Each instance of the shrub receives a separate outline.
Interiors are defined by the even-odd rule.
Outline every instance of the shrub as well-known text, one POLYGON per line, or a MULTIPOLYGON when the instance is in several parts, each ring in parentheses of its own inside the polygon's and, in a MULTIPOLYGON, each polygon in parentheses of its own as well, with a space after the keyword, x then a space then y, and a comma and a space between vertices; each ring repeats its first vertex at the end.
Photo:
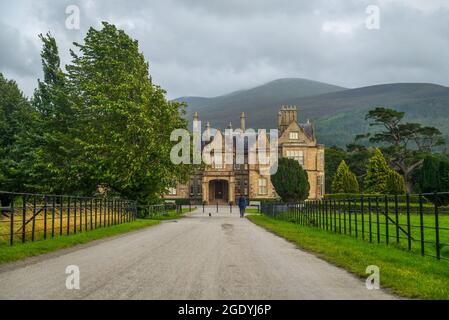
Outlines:
POLYGON ((296 202, 304 200, 308 198, 310 189, 307 172, 302 167, 297 160, 285 158, 280 158, 279 163, 278 170, 275 175, 271 175, 271 181, 276 191, 283 201, 288 203, 291 202, 296 202))

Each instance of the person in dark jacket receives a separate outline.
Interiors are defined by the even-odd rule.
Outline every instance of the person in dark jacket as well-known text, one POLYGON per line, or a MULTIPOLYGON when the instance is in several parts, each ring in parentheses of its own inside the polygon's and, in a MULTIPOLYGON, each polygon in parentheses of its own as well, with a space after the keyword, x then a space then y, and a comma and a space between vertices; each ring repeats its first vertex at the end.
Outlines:
POLYGON ((238 204, 240 211, 240 218, 243 218, 244 216, 247 204, 245 197, 241 196, 238 199, 238 204))

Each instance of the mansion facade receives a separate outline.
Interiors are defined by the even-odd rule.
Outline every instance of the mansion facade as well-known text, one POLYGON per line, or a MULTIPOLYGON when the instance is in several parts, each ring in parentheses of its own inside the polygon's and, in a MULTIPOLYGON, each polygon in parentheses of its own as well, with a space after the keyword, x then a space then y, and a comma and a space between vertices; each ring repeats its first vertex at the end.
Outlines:
MULTIPOLYGON (((236 203, 238 196, 244 196, 253 201, 272 200, 278 198, 269 175, 262 175, 259 164, 248 164, 248 144, 245 142, 245 164, 222 164, 208 166, 192 175, 188 184, 178 184, 175 188, 171 188, 164 198, 168 200, 188 200, 193 204, 223 204, 236 203)), ((277 150, 279 157, 293 158, 298 161, 307 172, 310 185, 309 199, 321 199, 325 192, 324 154, 325 150, 323 145, 318 144, 315 135, 315 128, 311 122, 299 123, 297 107, 283 106, 278 115, 278 126, 279 134, 277 150)), ((240 121, 240 132, 246 132, 246 118, 243 112, 240 121)), ((199 122, 199 117, 196 112, 194 120, 199 122)), ((211 128, 208 122, 206 130, 211 128)), ((227 129, 232 129, 231 123, 227 129)), ((216 134, 222 134, 219 129, 216 134)))

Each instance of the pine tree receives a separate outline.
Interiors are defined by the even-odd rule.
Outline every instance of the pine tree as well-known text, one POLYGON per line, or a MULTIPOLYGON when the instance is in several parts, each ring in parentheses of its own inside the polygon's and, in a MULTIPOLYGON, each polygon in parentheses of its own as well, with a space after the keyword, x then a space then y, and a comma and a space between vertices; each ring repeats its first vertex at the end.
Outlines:
POLYGON ((350 170, 348 166, 344 160, 340 164, 333 179, 332 184, 332 193, 359 193, 359 185, 356 177, 350 170))
POLYGON ((302 201, 308 198, 310 189, 307 172, 302 167, 299 162, 293 159, 281 158, 279 161, 278 170, 275 174, 271 176, 271 181, 276 191, 284 202, 290 203, 302 201))
POLYGON ((387 193, 387 183, 389 174, 391 170, 388 165, 386 160, 383 155, 380 149, 376 148, 373 157, 369 161, 367 165, 367 172, 366 176, 364 180, 365 192, 368 193, 374 193, 383 194, 387 193))

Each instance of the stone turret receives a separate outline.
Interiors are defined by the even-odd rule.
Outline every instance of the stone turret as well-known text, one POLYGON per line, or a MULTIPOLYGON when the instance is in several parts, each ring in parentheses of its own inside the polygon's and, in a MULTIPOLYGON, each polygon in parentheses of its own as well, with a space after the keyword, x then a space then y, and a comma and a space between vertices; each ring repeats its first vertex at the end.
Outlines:
POLYGON ((298 121, 298 114, 297 107, 295 106, 282 106, 281 110, 279 111, 278 118, 278 127, 279 133, 281 136, 283 132, 288 128, 290 124, 296 121, 298 121))

